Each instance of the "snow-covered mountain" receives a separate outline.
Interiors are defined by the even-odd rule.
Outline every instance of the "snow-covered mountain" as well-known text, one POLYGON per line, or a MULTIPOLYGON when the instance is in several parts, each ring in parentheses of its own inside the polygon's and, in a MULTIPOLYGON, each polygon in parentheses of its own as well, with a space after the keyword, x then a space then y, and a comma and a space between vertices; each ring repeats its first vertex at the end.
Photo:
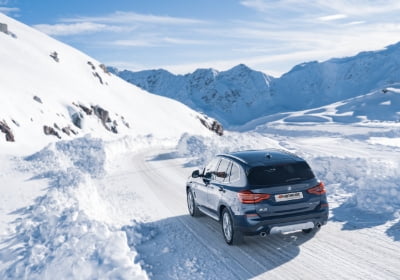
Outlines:
POLYGON ((196 110, 201 111, 219 120, 224 124, 239 124, 247 122, 258 116, 265 114, 267 109, 266 104, 271 104, 274 102, 270 92, 270 84, 273 78, 261 72, 255 71, 242 64, 241 64, 229 70, 220 72, 213 69, 199 69, 190 74, 184 75, 175 75, 165 70, 150 70, 137 72, 133 72, 126 70, 119 72, 114 68, 110 68, 110 70, 129 82, 136 85, 141 88, 153 93, 176 99, 196 110))
POLYGON ((146 92, 109 73, 103 64, 73 48, 57 41, 40 32, 0 13, 0 21, 6 29, 0 32, 0 145, 7 148, 28 146, 41 147, 46 143, 61 139, 70 139, 83 136, 88 133, 96 137, 110 138, 123 135, 146 135, 151 134, 156 137, 176 137, 185 132, 202 134, 210 132, 198 120, 205 117, 174 100, 146 92), (16 142, 6 142, 5 137, 16 142))
POLYGON ((235 127, 237 129, 243 131, 255 129, 257 127, 272 124, 286 123, 290 124, 301 123, 309 123, 320 124, 325 123, 329 124, 336 123, 344 124, 365 123, 375 123, 382 122, 388 125, 400 122, 400 88, 389 87, 366 94, 344 100, 327 105, 311 109, 273 114, 255 119, 241 126, 235 127))
POLYGON ((314 62, 304 63, 296 66, 290 71, 279 78, 274 78, 253 70, 243 65, 239 65, 227 71, 219 72, 212 69, 200 69, 191 74, 183 75, 174 75, 164 70, 152 70, 135 72, 112 70, 125 80, 151 92, 176 99, 197 110, 201 110, 229 125, 239 125, 259 117, 284 112, 302 110, 323 106, 398 84, 400 80, 400 42, 380 51, 364 52, 352 57, 331 59, 322 63, 314 62))

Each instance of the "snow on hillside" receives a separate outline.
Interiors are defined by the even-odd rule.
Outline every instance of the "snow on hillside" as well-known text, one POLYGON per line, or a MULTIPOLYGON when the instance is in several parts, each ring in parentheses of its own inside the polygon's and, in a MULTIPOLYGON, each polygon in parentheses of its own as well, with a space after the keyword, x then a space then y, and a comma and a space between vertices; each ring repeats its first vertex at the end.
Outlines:
MULTIPOLYGON (((0 80, 0 120, 10 128, 18 144, 6 143, 1 139, 0 145, 7 149, 15 146, 40 148, 43 144, 60 139, 70 139, 88 134, 108 138, 120 135, 142 135, 151 134, 156 137, 175 137, 185 132, 208 134, 207 130, 201 125, 198 114, 180 103, 173 100, 147 93, 109 73, 101 63, 76 50, 57 41, 0 13, 0 22, 7 24, 10 34, 0 33, 1 55, 0 80), (46 125, 49 137, 43 133, 46 125)), ((1 138, 5 136, 2 132, 1 138)))
POLYGON ((370 93, 320 107, 311 109, 292 112, 279 113, 255 119, 241 126, 234 127, 235 130, 243 131, 252 130, 259 126, 268 126, 280 123, 318 123, 359 124, 359 125, 371 123, 400 123, 400 88, 390 87, 375 91, 370 93))
POLYGON ((183 75, 174 75, 164 70, 152 70, 133 72, 125 70, 120 72, 114 69, 114 72, 127 81, 153 93, 173 98, 182 102, 193 108, 200 109, 227 125, 235 126, 243 124, 253 119, 283 112, 303 110, 319 107, 396 85, 400 82, 400 43, 389 46, 382 51, 363 52, 352 57, 331 59, 320 63, 315 61, 297 65, 292 70, 278 78, 273 78, 242 65, 238 65, 230 70, 221 72, 211 69, 200 69, 191 74, 183 75))

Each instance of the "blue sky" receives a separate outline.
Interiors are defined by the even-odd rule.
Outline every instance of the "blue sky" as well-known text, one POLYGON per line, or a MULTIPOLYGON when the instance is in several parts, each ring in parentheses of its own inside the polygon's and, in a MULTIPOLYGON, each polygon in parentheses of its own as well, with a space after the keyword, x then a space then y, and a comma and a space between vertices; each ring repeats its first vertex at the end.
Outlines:
POLYGON ((219 70, 225 70, 242 63, 276 77, 288 71, 297 64, 314 60, 323 61, 333 57, 352 56, 361 51, 376 50, 400 41, 400 1, 396 0, 191 0, 102 0, 95 1, 81 0, 56 1, 52 0, 0 0, 0 11, 82 51, 108 65, 135 71, 139 70, 164 68, 174 73, 182 74, 192 72, 198 68, 213 68, 219 70))

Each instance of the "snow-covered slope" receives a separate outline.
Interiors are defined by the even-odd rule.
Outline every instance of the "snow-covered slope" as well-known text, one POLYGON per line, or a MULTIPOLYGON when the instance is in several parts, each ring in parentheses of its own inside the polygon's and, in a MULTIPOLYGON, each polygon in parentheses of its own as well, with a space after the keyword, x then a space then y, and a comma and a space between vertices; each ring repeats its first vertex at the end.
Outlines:
POLYGON ((280 104, 286 103, 287 110, 297 110, 316 107, 368 93, 374 90, 382 89, 400 82, 400 42, 379 51, 362 52, 353 57, 339 58, 334 58, 321 63, 315 62, 304 63, 296 66, 290 71, 279 78, 274 86, 274 91, 280 104), (290 99, 299 102, 288 102, 290 99))
POLYGON ((142 88, 150 92, 176 99, 196 110, 201 111, 221 121, 224 125, 231 124, 240 124, 251 120, 254 118, 267 113, 274 101, 270 93, 270 84, 273 78, 261 72, 255 71, 242 64, 241 64, 229 70, 220 72, 213 69, 199 69, 190 74, 184 75, 176 75, 164 70, 153 70, 134 72, 125 70, 120 72, 114 68, 109 68, 115 73, 125 80, 142 88))
POLYGON ((184 75, 174 75, 164 70, 155 70, 135 72, 113 70, 124 79, 144 89, 157 94, 174 98, 196 109, 200 109, 228 125, 240 125, 259 117, 283 112, 310 109, 326 105, 392 86, 400 82, 400 42, 380 51, 364 52, 352 57, 331 59, 322 63, 314 62, 304 63, 296 66, 290 71, 279 78, 273 78, 242 65, 221 73, 213 69, 203 70, 198 70, 191 74, 184 75))
POLYGON ((109 73, 101 63, 90 57, 0 13, 0 22, 7 24, 8 33, 0 32, 0 122, 12 132, 15 142, 6 142, 4 133, 0 133, 0 147, 10 148, 33 147, 38 148, 58 139, 70 139, 90 133, 92 136, 110 138, 123 135, 144 135, 151 134, 155 137, 176 137, 185 132, 204 134, 210 132, 200 123, 198 114, 179 102, 146 92, 109 73), (50 134, 45 136, 45 131, 50 134))
POLYGON ((282 123, 294 124, 295 123, 316 123, 338 123, 342 124, 367 123, 380 123, 389 125, 400 122, 400 88, 389 87, 366 94, 351 98, 324 106, 307 110, 279 113, 252 120, 244 125, 235 127, 235 129, 242 131, 252 130, 259 126, 265 126, 282 123))

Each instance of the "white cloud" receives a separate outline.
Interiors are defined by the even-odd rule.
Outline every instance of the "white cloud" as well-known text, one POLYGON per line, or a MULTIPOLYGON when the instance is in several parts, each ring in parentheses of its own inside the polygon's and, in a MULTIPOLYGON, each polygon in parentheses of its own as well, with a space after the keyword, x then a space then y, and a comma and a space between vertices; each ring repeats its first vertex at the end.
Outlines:
POLYGON ((333 14, 335 15, 330 15, 316 18, 321 21, 333 21, 335 20, 347 18, 347 15, 341 14, 333 14))
POLYGON ((267 2, 266 2, 262 0, 244 0, 240 2, 243 6, 244 6, 255 9, 262 12, 266 11, 268 7, 267 2))
POLYGON ((347 23, 347 25, 358 25, 366 23, 365 21, 354 21, 347 23))
POLYGON ((156 34, 152 36, 145 36, 147 37, 131 40, 117 40, 110 43, 111 45, 127 47, 146 47, 146 46, 150 47, 170 45, 205 45, 212 44, 212 42, 205 41, 199 40, 186 39, 170 37, 162 37, 156 34))
POLYGON ((120 24, 143 23, 166 24, 176 25, 189 24, 194 24, 205 23, 205 21, 187 18, 174 17, 166 16, 159 16, 146 14, 142 14, 131 12, 121 12, 119 11, 108 15, 96 17, 85 17, 65 18, 60 21, 65 22, 95 22, 120 24))
POLYGON ((211 44, 212 42, 201 40, 186 39, 180 38, 166 37, 161 40, 167 43, 178 45, 204 45, 211 44))
MULTIPOLYGON (((6 14, 14 13, 15 12, 19 12, 20 10, 19 8, 11 7, 0 7, 0 12, 6 14)), ((1 6, 1 2, 0 4, 1 6)))
POLYGON ((117 40, 110 43, 111 45, 127 47, 142 47, 155 46, 155 44, 152 40, 144 39, 139 39, 135 40, 117 40))
POLYGON ((90 33, 103 31, 107 30, 108 31, 118 31, 119 29, 118 27, 108 26, 104 24, 100 24, 89 22, 79 22, 81 23, 65 24, 54 24, 56 25, 42 24, 34 25, 35 28, 49 35, 59 36, 74 35, 85 33, 90 33))
POLYGON ((332 10, 338 13, 356 16, 367 16, 377 14, 384 14, 393 12, 400 9, 400 2, 397 0, 378 0, 374 1, 356 0, 340 0, 330 1, 318 0, 316 2, 318 6, 327 10, 332 10))

